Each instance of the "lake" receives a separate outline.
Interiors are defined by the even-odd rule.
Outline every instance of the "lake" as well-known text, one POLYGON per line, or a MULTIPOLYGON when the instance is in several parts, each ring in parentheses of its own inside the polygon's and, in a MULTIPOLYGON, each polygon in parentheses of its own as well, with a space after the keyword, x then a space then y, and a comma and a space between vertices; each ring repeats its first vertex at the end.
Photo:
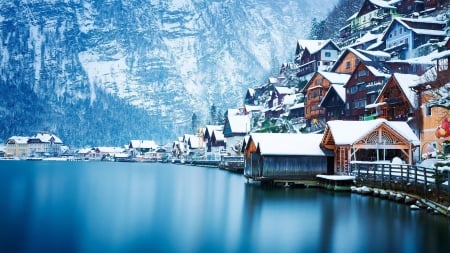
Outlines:
POLYGON ((450 252, 450 220, 442 216, 411 210, 408 206, 382 199, 348 193, 337 193, 319 189, 269 188, 247 182, 243 176, 214 168, 196 167, 184 165, 145 163, 28 161, 0 161, 0 252, 215 252, 219 253, 236 252, 450 252))

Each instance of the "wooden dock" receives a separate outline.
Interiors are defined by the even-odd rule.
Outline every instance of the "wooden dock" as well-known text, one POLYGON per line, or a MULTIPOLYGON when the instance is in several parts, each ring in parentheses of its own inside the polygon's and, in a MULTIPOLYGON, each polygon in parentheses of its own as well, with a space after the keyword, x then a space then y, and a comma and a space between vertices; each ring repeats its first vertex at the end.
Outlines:
POLYGON ((318 185, 323 188, 330 190, 339 191, 351 191, 351 187, 354 183, 355 179, 355 176, 341 175, 317 175, 316 177, 318 181, 318 185))

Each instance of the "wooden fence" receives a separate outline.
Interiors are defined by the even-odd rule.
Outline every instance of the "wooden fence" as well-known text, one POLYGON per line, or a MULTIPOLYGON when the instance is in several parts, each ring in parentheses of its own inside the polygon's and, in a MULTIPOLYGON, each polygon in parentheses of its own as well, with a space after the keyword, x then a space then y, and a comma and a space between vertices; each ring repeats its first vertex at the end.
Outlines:
POLYGON ((401 191, 417 195, 423 198, 439 202, 447 205, 448 206, 450 202, 450 195, 448 183, 450 180, 450 173, 447 171, 438 170, 437 168, 429 168, 412 165, 401 165, 385 163, 357 162, 350 163, 350 166, 352 175, 356 177, 356 184, 364 185, 386 189, 401 191))

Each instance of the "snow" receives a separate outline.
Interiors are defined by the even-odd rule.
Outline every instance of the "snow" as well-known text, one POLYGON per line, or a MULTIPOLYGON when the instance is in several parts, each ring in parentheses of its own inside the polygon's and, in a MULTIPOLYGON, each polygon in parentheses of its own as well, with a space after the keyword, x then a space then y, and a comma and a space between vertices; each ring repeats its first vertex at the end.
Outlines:
POLYGON ((302 108, 304 108, 305 104, 303 103, 299 103, 295 104, 288 109, 292 110, 302 108))
POLYGON ((232 133, 248 133, 250 130, 250 117, 247 115, 234 115, 230 116, 229 114, 228 119, 232 133))
POLYGON ((336 145, 351 145, 358 141, 383 124, 384 124, 391 128, 400 135, 415 145, 419 145, 420 141, 406 122, 388 121, 384 119, 374 119, 376 120, 364 121, 353 121, 333 120, 327 122, 327 127, 331 133, 334 141, 336 145))
POLYGON ((432 60, 436 60, 444 58, 446 58, 450 57, 450 50, 445 50, 447 51, 443 51, 438 53, 434 55, 433 54, 432 60))
POLYGON ((295 88, 291 88, 279 86, 275 87, 275 88, 279 94, 294 94, 295 92, 295 88))
POLYGON ((396 2, 398 2, 398 0, 392 1, 376 0, 368 0, 373 4, 383 8, 393 9, 397 9, 395 8, 397 7, 390 5, 396 2))
POLYGON ((316 177, 330 180, 337 181, 341 181, 355 180, 355 176, 341 175, 317 175, 316 177))
POLYGON ((311 53, 309 54, 313 54, 317 52, 323 48, 327 43, 331 41, 330 39, 326 40, 298 40, 298 44, 304 49, 309 49, 307 50, 311 53))
POLYGON ((320 144, 323 136, 323 134, 303 134, 281 133, 253 133, 249 136, 255 144, 259 148, 262 155, 286 155, 291 156, 295 155, 316 156, 324 156, 329 153, 320 148, 320 144))
POLYGON ((330 83, 335 84, 346 84, 349 79, 351 76, 352 75, 339 73, 332 72, 318 71, 319 75, 320 74, 327 79, 330 83))

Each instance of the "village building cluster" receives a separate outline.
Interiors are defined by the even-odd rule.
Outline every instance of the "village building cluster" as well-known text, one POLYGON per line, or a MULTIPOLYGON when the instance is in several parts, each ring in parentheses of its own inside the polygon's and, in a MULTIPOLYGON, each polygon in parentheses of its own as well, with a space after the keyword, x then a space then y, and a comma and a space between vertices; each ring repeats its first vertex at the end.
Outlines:
MULTIPOLYGON (((86 159, 105 159, 119 161, 149 161, 169 159, 176 161, 195 160, 216 161, 226 157, 242 157, 245 162, 244 174, 248 177, 299 177, 320 174, 347 174, 351 161, 391 161, 396 157, 408 165, 450 151, 448 110, 450 106, 450 70, 448 64, 450 60, 450 9, 448 1, 365 0, 359 10, 347 20, 348 24, 340 30, 340 38, 323 40, 298 40, 295 45, 294 61, 282 64, 278 74, 257 87, 248 88, 243 99, 244 104, 237 109, 228 109, 224 115, 225 123, 220 125, 208 125, 198 128, 195 133, 185 134, 167 146, 162 147, 149 140, 132 140, 122 147, 101 147, 78 150, 78 155, 86 159)), ((43 138, 13 137, 6 142, 6 153, 13 156, 27 156, 53 154, 62 143, 56 136, 43 138)))

